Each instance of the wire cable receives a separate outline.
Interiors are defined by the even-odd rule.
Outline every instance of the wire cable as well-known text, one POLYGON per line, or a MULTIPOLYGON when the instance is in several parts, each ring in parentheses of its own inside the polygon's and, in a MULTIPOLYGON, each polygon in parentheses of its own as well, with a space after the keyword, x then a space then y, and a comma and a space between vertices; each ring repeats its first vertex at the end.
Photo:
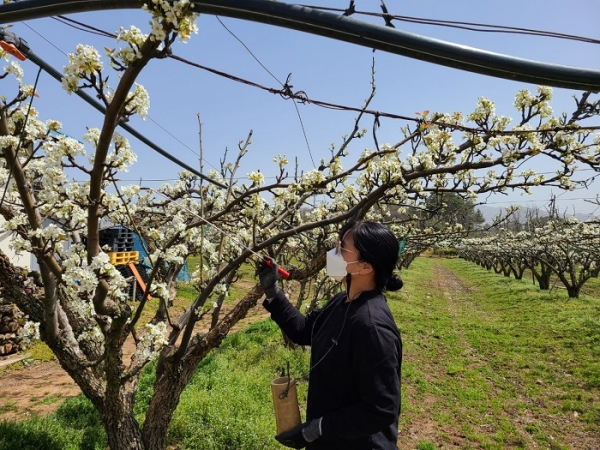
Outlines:
MULTIPOLYGON (((308 98, 305 92, 300 90, 294 93, 288 84, 283 85, 283 89, 270 88, 246 79, 217 70, 194 62, 174 54, 170 54, 169 58, 173 59, 228 79, 279 95, 285 99, 299 100, 302 103, 309 103, 329 109, 347 111, 367 114, 376 117, 381 117, 393 119, 398 119, 416 122, 420 122, 423 119, 414 117, 401 115, 380 111, 369 110, 338 104, 331 103, 308 98)), ((449 126, 462 131, 476 133, 479 131, 472 128, 446 124, 439 122, 431 122, 441 126, 449 126)), ((88 27, 96 31, 100 31, 107 37, 113 37, 109 33, 87 25, 80 22, 77 23, 83 27, 88 27)), ((546 131, 560 131, 565 128, 558 127, 552 130, 525 130, 521 133, 541 132, 546 131)), ((491 134, 498 135, 518 134, 518 131, 507 131, 505 132, 495 131, 491 134)), ((579 129, 592 131, 600 129, 600 126, 593 126, 589 127, 582 127, 579 129)), ((274 75, 265 68, 278 83, 282 84, 274 75)))
MULTIPOLYGON (((398 15, 394 15, 387 13, 379 13, 352 9, 352 14, 362 15, 374 17, 379 17, 384 19, 389 18, 400 21, 435 26, 440 26, 477 32, 519 34, 578 41, 593 44, 600 44, 600 40, 588 37, 570 34, 541 30, 519 27, 471 22, 434 19, 418 17, 398 15)), ((299 5, 323 11, 346 13, 348 10, 337 8, 308 5, 299 5)))
POLYGON ((92 26, 67 17, 60 15, 55 16, 50 17, 59 22, 76 29, 82 31, 89 32, 100 36, 114 38, 116 34, 112 34, 104 30, 99 29, 92 26))
MULTIPOLYGON (((291 74, 289 75, 285 85, 261 62, 242 40, 229 29, 222 21, 219 16, 215 16, 218 21, 223 27, 227 31, 242 45, 257 62, 269 75, 283 87, 288 84, 291 74)), ((301 127, 304 138, 307 146, 308 152, 314 168, 316 167, 305 128, 296 100, 294 98, 293 102, 301 127)))
MULTIPOLYGON (((353 112, 366 114, 381 118, 400 119, 415 122, 422 122, 421 118, 402 115, 398 114, 355 107, 312 99, 308 97, 304 91, 291 91, 290 86, 286 86, 282 89, 277 89, 264 86, 258 83, 205 66, 176 55, 172 54, 167 57, 192 66, 246 85, 260 89, 271 93, 280 95, 283 99, 294 99, 298 100, 302 103, 308 103, 328 109, 353 112)), ((430 121, 429 123, 444 127, 448 127, 457 130, 479 134, 504 135, 535 133, 539 133, 551 131, 560 131, 568 129, 570 127, 556 127, 551 129, 539 130, 524 130, 520 131, 516 130, 508 131, 486 130, 479 130, 474 128, 452 124, 448 124, 440 121, 430 121)), ((578 128, 581 130, 588 130, 592 131, 600 129, 600 126, 588 126, 578 128)))
POLYGON ((56 45, 40 33, 30 26, 25 22, 21 22, 24 26, 28 28, 37 35, 65 56, 69 55, 61 49, 56 45))

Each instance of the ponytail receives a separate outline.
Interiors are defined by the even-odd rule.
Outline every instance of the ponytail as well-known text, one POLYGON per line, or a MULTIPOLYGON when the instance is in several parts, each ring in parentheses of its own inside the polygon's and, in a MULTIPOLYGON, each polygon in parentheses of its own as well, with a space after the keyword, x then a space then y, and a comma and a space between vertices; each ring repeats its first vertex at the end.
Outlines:
POLYGON ((387 282, 385 287, 385 291, 395 291, 400 290, 403 286, 403 281, 398 275, 394 274, 393 273, 391 277, 387 282))

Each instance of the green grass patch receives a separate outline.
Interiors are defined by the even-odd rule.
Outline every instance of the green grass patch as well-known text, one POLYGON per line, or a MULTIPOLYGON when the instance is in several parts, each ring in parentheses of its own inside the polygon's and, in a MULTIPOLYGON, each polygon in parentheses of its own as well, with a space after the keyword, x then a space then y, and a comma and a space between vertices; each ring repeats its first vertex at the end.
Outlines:
POLYGON ((16 407, 16 403, 15 402, 7 401, 0 405, 0 414, 4 414, 5 413, 14 411, 16 407))
MULTIPOLYGON (((181 450, 188 449, 244 449, 253 450, 282 448, 273 438, 276 429, 270 387, 271 380, 277 377, 289 362, 291 376, 302 376, 308 369, 309 351, 292 350, 283 346, 281 333, 272 321, 267 320, 255 324, 247 329, 229 336, 218 350, 212 352, 199 366, 196 374, 182 395, 181 402, 173 419, 169 433, 170 441, 178 443, 181 450)), ((297 386, 298 395, 303 415, 307 385, 301 381, 297 386)))
POLYGON ((598 368, 599 298, 589 296, 570 300, 564 290, 541 291, 528 280, 513 280, 459 259, 418 258, 403 274, 406 289, 397 297, 404 307, 395 315, 403 333, 405 349, 403 371, 404 412, 401 418, 402 429, 406 432, 423 423, 445 431, 438 434, 438 445, 448 445, 459 440, 462 448, 585 448, 583 444, 573 440, 578 432, 587 433, 587 442, 600 437, 598 368))
MULTIPOLYGON (((401 274, 406 284, 401 291, 387 294, 388 302, 403 336, 402 409, 399 448, 426 450, 436 448, 486 449, 550 449, 593 448, 600 439, 600 298, 586 293, 579 299, 569 299, 564 290, 541 291, 528 280, 513 280, 459 259, 419 258, 401 274)), ((275 423, 269 383, 289 364, 291 375, 298 377, 307 373, 310 350, 284 348, 281 332, 271 320, 264 320, 228 337, 201 362, 193 378, 183 393, 169 430, 169 444, 178 450, 281 449, 274 439, 275 423)), ((107 443, 97 414, 88 399, 80 396, 65 401, 54 415, 47 418, 0 424, 0 448, 103 449, 107 443)), ((145 368, 140 380, 135 411, 136 417, 141 424, 153 391, 155 366, 145 368)), ((297 387, 303 417, 307 385, 302 381, 297 387)), ((181 303, 189 302, 191 293, 180 290, 181 303)), ((245 287, 240 284, 232 292, 243 296, 245 287)), ((0 408, 11 409, 9 401, 0 408)))
POLYGON ((177 296, 186 301, 190 303, 194 301, 198 295, 198 291, 189 283, 178 283, 177 290, 177 296))
POLYGON ((47 405, 55 403, 63 400, 63 396, 59 394, 60 395, 47 395, 42 398, 31 398, 30 401, 35 405, 47 405))
POLYGON ((38 361, 49 361, 54 359, 54 355, 48 346, 44 342, 37 340, 26 350, 30 355, 31 359, 38 361))
POLYGON ((88 400, 80 394, 80 396, 67 399, 59 408, 55 414, 41 418, 35 417, 19 422, 5 421, 0 423, 0 450, 9 450, 13 449, 30 450, 105 450, 107 445, 106 437, 100 422, 99 415, 88 400))

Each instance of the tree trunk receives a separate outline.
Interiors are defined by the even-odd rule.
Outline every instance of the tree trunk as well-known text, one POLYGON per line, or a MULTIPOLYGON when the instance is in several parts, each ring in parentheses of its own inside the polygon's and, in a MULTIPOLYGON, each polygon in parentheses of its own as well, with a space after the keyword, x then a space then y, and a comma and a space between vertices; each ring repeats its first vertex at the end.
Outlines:
POLYGON ((112 405, 107 402, 105 412, 102 416, 102 421, 107 435, 109 448, 112 450, 146 450, 151 447, 147 447, 143 444, 141 431, 139 425, 135 419, 132 412, 133 408, 127 408, 129 411, 120 414, 116 411, 122 411, 122 405, 118 404, 112 405))
POLYGON ((175 361, 176 350, 168 355, 166 348, 160 356, 159 365, 162 369, 155 382, 153 395, 146 416, 142 432, 143 450, 164 450, 166 446, 167 431, 175 410, 179 403, 181 394, 194 373, 198 365, 208 354, 211 350, 218 347, 234 325, 247 315, 248 310, 256 305, 258 300, 263 294, 262 288, 258 285, 241 300, 232 309, 220 322, 205 335, 201 337, 195 335, 181 360, 175 361))
POLYGON ((537 279, 540 290, 549 290, 550 288, 550 275, 548 274, 541 273, 535 278, 537 279))
POLYGON ((578 280, 576 276, 575 270, 576 269, 572 267, 569 272, 569 276, 570 280, 563 274, 557 274, 566 288, 568 293, 569 298, 579 298, 581 288, 590 277, 581 276, 578 280))
POLYGON ((133 414, 136 393, 139 380, 139 372, 123 377, 125 370, 122 361, 122 344, 117 340, 107 339, 107 346, 105 368, 106 386, 101 407, 99 408, 103 424, 107 434, 110 450, 145 450, 142 439, 141 429, 133 414))
POLYGON ((526 269, 526 266, 522 264, 518 264, 515 272, 514 273, 515 279, 520 280, 523 278, 523 275, 526 269))
POLYGON ((567 287, 567 290, 569 298, 579 298, 580 290, 582 286, 583 285, 577 284, 567 287))
POLYGON ((175 368, 168 362, 164 364, 165 370, 160 378, 156 382, 154 386, 154 393, 149 407, 146 416, 143 428, 143 434, 144 450, 164 450, 166 446, 167 431, 175 410, 180 400, 180 396, 191 376, 180 372, 181 366, 175 368))
POLYGON ((538 272, 535 265, 533 263, 530 267, 530 271, 531 270, 535 280, 537 280, 540 290, 550 290, 550 279, 552 274, 552 270, 549 265, 544 263, 540 263, 540 271, 538 272))

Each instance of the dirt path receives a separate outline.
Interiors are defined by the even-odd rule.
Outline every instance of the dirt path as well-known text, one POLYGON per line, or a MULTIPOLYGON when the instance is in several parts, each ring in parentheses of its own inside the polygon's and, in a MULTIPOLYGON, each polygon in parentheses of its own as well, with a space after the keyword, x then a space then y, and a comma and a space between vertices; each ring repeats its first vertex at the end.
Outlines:
POLYGON ((9 371, 0 377, 0 420, 20 420, 35 415, 43 416, 55 411, 65 399, 79 394, 80 390, 70 377, 55 360, 46 362, 34 363, 23 368, 9 371))
MULTIPOLYGON (((431 414, 425 414, 423 418, 413 420, 400 432, 398 446, 400 450, 415 449, 419 442, 438 442, 441 435, 445 436, 443 448, 452 449, 460 449, 465 448, 465 436, 460 430, 448 426, 441 428, 435 417, 433 410, 431 414)), ((440 263, 435 263, 433 269, 432 282, 429 289, 443 294, 448 301, 448 314, 452 316, 456 313, 455 308, 465 307, 463 301, 471 291, 469 287, 465 285, 450 271, 440 263)), ((445 376, 445 368, 436 364, 423 369, 423 372, 429 374, 432 378, 445 376)), ((431 410, 436 408, 436 398, 426 396, 421 403, 423 410, 431 410)), ((412 359, 405 348, 404 359, 412 359)))
MULTIPOLYGON (((0 421, 7 420, 19 420, 27 418, 33 415, 42 416, 55 412, 62 402, 67 398, 79 395, 81 391, 74 381, 62 368, 56 360, 44 362, 34 362, 24 367, 7 371, 0 376, 0 421)), ((245 318, 233 327, 232 332, 237 331, 255 322, 268 316, 267 312, 259 305, 250 310, 245 318)), ((134 349, 133 344, 125 347, 125 352, 131 354, 134 349)), ((0 369, 4 369, 1 364, 7 364, 10 360, 0 361, 0 369)), ((18 358, 13 356, 12 360, 17 361, 12 367, 19 365, 18 358)), ((229 311, 226 305, 221 314, 225 314, 229 311)), ((206 320, 211 320, 209 315, 206 320)))
MULTIPOLYGON (((535 388, 543 391, 542 395, 536 398, 532 398, 529 391, 530 387, 522 382, 517 373, 505 383, 498 383, 492 378, 487 378, 489 382, 489 398, 500 398, 506 389, 513 393, 516 402, 506 404, 503 411, 494 413, 502 415, 501 420, 518 430, 519 437, 518 442, 506 442, 504 448, 554 449, 563 448, 587 450, 599 450, 598 432, 591 429, 590 425, 578 419, 578 413, 565 414, 560 412, 564 395, 560 388, 540 381, 535 388), (549 441, 547 446, 534 438, 531 428, 535 424, 546 424, 549 441), (523 409, 515 408, 516 404, 527 405, 541 400, 551 406, 544 407, 539 411, 534 407, 523 409), (553 432, 563 445, 554 442, 553 432), (566 441, 568 447, 563 446, 566 441)), ((408 385, 407 390, 408 397, 419 398, 420 414, 416 414, 400 433, 398 444, 400 450, 416 449, 419 442, 435 443, 436 448, 452 449, 479 448, 464 432, 470 426, 474 426, 480 434, 488 434, 493 437, 499 431, 489 424, 470 423, 458 421, 455 426, 440 423, 435 417, 452 414, 452 408, 441 401, 446 394, 431 393, 418 396, 414 391, 419 387, 408 385)), ((483 317, 489 313, 478 304, 470 299, 478 297, 472 287, 460 280, 441 262, 435 262, 432 267, 433 273, 428 289, 443 295, 445 302, 445 315, 459 328, 465 311, 483 317)), ((418 359, 425 383, 435 384, 436 379, 441 379, 448 376, 446 365, 437 361, 420 358, 416 353, 413 357, 410 352, 420 352, 416 345, 412 351, 408 345, 404 356, 407 361, 418 359)), ((461 334, 452 337, 458 341, 457 347, 462 349, 461 356, 465 367, 473 368, 486 364, 489 357, 475 348, 461 334)), ((444 360, 443 345, 436 344, 440 360, 444 360)), ((597 393, 588 395, 598 398, 597 393)), ((425 316, 424 321, 430 320, 425 316)))

